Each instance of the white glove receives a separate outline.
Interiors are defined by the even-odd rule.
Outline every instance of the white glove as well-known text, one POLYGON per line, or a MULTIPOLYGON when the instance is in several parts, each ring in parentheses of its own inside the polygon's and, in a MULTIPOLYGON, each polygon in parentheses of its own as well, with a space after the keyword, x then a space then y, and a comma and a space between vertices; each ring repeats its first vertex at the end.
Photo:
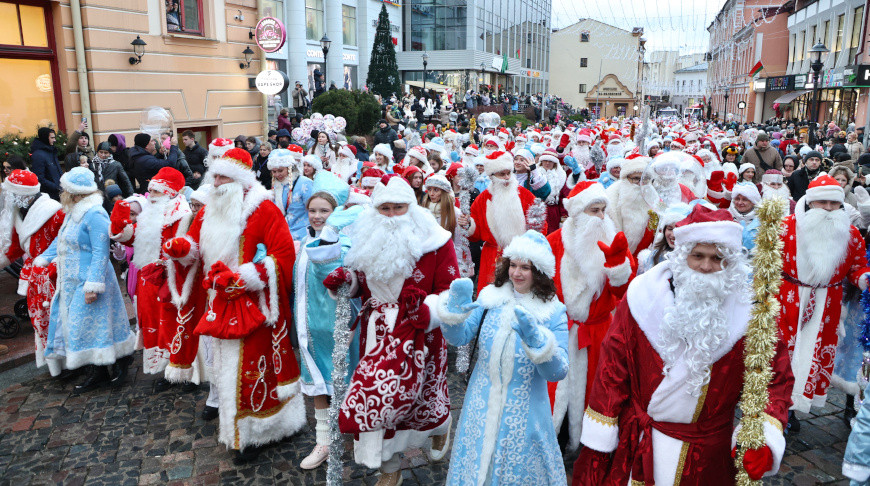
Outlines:
POLYGON ((861 216, 865 221, 870 220, 870 193, 863 187, 859 186, 854 189, 854 194, 856 198, 857 202, 856 207, 861 215, 861 216))
POLYGON ((858 283, 859 284, 859 288, 863 291, 868 289, 868 278, 870 278, 870 273, 866 273, 860 276, 858 283))

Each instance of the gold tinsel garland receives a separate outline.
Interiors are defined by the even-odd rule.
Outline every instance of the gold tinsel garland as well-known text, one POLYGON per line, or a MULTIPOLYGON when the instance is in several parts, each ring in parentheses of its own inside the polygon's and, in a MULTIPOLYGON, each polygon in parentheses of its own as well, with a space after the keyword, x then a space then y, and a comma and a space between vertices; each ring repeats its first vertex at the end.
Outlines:
POLYGON ((767 199, 757 207, 756 212, 760 225, 756 238, 752 263, 754 275, 752 285, 754 303, 744 343, 744 383, 740 404, 742 415, 742 426, 737 436, 736 466, 738 470, 737 481, 738 486, 761 485, 761 481, 751 480, 743 467, 743 458, 746 450, 759 448, 765 446, 764 427, 764 414, 769 400, 768 387, 772 377, 772 361, 778 334, 777 319, 781 308, 776 298, 779 292, 781 281, 783 243, 780 237, 783 207, 779 198, 767 199))

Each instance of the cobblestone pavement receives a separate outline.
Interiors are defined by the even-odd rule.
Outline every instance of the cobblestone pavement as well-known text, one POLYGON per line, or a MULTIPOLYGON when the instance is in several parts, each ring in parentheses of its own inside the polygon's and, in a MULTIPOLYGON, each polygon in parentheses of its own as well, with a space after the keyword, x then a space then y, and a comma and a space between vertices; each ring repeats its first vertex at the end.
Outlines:
MULTIPOLYGON (((313 418, 309 402, 309 428, 265 450, 254 464, 241 467, 233 466, 232 455, 216 441, 217 421, 205 422, 199 418, 207 393, 207 385, 192 393, 183 393, 179 386, 158 394, 153 391, 154 376, 144 376, 137 368, 126 385, 117 389, 104 389, 80 396, 71 396, 73 383, 61 383, 44 374, 6 389, 0 396, 0 484, 17 486, 51 484, 78 485, 193 484, 271 484, 312 485, 325 483, 325 465, 315 471, 302 471, 297 466, 314 445, 313 418)), ((826 408, 814 415, 802 415, 802 432, 789 440, 787 454, 779 475, 764 482, 770 485, 848 484, 840 474, 841 461, 849 431, 841 420, 844 396, 834 392, 826 408)), ((415 449, 402 460, 404 484, 433 486, 444 483, 448 461, 430 464, 422 452, 415 449)), ((344 476, 346 485, 371 485, 377 480, 376 472, 356 465, 352 461, 352 444, 348 439, 344 476)), ((451 373, 449 384, 454 412, 458 416, 464 395, 464 378, 451 373)), ((574 453, 564 456, 570 478, 574 453)), ((141 354, 137 354, 137 364, 141 362, 141 354)))

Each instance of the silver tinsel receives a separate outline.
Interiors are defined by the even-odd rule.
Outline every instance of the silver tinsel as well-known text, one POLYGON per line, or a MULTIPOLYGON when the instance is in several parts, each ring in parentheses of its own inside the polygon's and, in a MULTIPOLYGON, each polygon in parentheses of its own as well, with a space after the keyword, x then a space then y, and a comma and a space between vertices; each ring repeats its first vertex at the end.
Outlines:
POLYGON ((644 105, 641 111, 640 117, 642 121, 640 127, 636 131, 634 141, 641 155, 647 156, 649 146, 648 146, 651 133, 650 106, 644 105))
MULTIPOLYGON (((460 203, 460 209, 464 215, 470 214, 470 194, 478 174, 476 168, 465 166, 457 172, 458 183, 460 190, 458 195, 460 203)), ((471 277, 474 273, 474 263, 471 256, 467 229, 462 229, 457 235, 456 250, 460 273, 461 277, 471 277)), ((459 348, 457 352, 456 367, 457 371, 463 374, 467 372, 470 365, 471 351, 471 344, 467 344, 459 348)))
POLYGON ((344 445, 338 422, 340 410, 348 387, 347 381, 349 348, 352 338, 352 333, 349 328, 352 313, 349 296, 350 288, 349 283, 339 287, 335 315, 335 325, 333 333, 335 342, 332 355, 333 363, 333 392, 328 413, 330 443, 327 474, 327 486, 340 486, 343 482, 343 459, 344 445))
POLYGON ((603 150, 598 144, 594 144, 590 150, 590 157, 597 171, 600 173, 602 172, 605 162, 605 155, 603 150))
POLYGON ((533 230, 543 233, 546 222, 546 211, 547 213, 546 205, 538 198, 536 198, 533 204, 528 209, 526 213, 527 228, 533 230))
POLYGON ((863 404, 863 402, 866 398, 868 383, 870 383, 870 351, 864 351, 862 361, 862 365, 857 373, 856 381, 859 388, 859 392, 854 405, 856 411, 860 409, 863 404))

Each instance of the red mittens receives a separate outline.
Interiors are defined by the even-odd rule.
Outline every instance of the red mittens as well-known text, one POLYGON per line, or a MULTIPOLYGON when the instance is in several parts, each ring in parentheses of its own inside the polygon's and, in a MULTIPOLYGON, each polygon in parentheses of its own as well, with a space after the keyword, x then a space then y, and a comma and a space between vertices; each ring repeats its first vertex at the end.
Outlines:
POLYGON ((113 208, 110 219, 111 225, 110 229, 113 236, 122 233, 126 226, 131 223, 131 212, 129 203, 122 200, 116 202, 113 208))
POLYGON ((717 192, 721 191, 724 180, 724 171, 713 171, 709 180, 707 184, 709 188, 717 192))
POLYGON ((728 191, 732 190, 737 181, 737 175, 733 173, 729 173, 725 179, 725 187, 728 191))
POLYGON ((327 276, 323 281, 324 286, 329 290, 336 292, 344 284, 350 284, 352 281, 352 274, 343 267, 338 267, 329 274, 327 276))
POLYGON ((610 246, 601 241, 597 242, 598 246, 605 256, 605 268, 612 268, 622 264, 623 264, 630 254, 627 240, 623 232, 619 232, 615 236, 610 246))
MULTIPOLYGON (((773 457, 772 452, 769 447, 766 445, 758 449, 750 449, 745 452, 743 460, 743 466, 751 480, 760 480, 766 472, 770 471, 773 466, 773 457)), ((736 446, 732 451, 732 457, 736 457, 736 446)))
POLYGON ((173 259, 185 258, 190 252, 191 248, 191 243, 188 239, 181 237, 177 237, 169 240, 164 244, 163 249, 168 256, 173 259))

